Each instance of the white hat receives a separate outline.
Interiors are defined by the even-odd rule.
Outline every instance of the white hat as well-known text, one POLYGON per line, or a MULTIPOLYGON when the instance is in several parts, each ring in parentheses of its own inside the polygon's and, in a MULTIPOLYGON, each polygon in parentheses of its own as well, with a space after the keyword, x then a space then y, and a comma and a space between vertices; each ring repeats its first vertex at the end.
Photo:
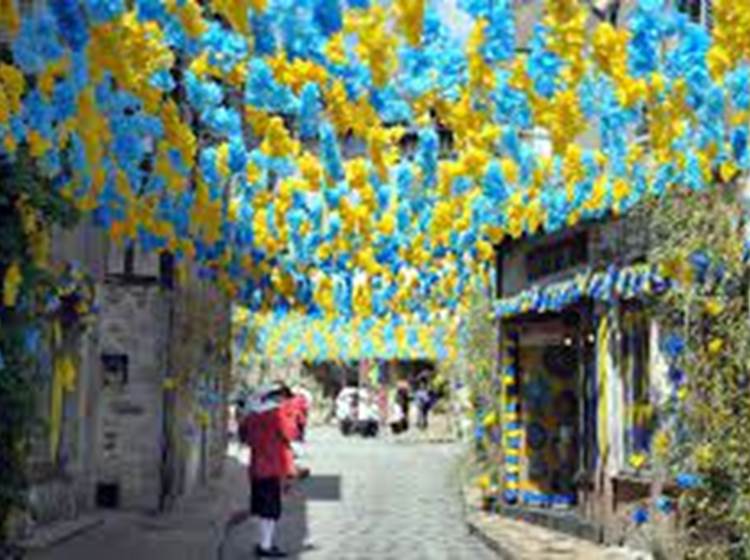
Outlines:
POLYGON ((264 384, 256 389, 249 398, 246 409, 248 414, 256 414, 276 409, 280 406, 280 399, 270 396, 278 390, 278 386, 273 384, 264 384))
POLYGON ((280 403, 277 399, 271 398, 265 398, 265 396, 259 396, 257 397, 253 397, 247 404, 246 410, 248 414, 257 414, 273 410, 279 407, 280 403))

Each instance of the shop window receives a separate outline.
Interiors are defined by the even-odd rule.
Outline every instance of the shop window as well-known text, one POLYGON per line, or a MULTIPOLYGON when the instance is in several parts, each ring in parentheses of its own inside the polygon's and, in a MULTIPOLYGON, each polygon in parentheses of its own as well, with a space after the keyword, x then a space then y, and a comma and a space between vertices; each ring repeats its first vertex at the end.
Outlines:
POLYGON ((635 455, 649 452, 654 421, 650 390, 649 361, 649 340, 650 328, 648 316, 642 309, 635 308, 624 310, 621 317, 620 359, 625 409, 623 431, 624 455, 626 462, 635 455))

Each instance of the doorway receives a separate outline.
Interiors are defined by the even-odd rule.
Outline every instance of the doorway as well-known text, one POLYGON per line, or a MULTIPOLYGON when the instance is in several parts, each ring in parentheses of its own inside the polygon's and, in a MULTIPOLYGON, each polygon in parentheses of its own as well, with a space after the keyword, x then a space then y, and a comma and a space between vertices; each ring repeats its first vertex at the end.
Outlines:
POLYGON ((576 503, 576 475, 578 470, 580 453, 579 406, 579 352, 576 332, 561 320, 552 320, 527 326, 521 335, 519 356, 521 415, 523 434, 520 489, 522 502, 529 505, 573 507, 576 503))

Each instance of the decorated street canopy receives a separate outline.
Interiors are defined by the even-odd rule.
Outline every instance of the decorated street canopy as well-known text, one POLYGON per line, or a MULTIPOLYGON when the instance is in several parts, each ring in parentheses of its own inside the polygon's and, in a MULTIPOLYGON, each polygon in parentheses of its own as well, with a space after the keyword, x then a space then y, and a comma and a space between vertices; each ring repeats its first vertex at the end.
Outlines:
POLYGON ((251 314, 247 308, 238 307, 234 313, 235 350, 240 363, 251 363, 257 358, 281 361, 336 362, 346 363, 364 359, 454 361, 460 348, 460 323, 456 317, 438 316, 429 321, 401 320, 385 318, 375 318, 344 320, 340 318, 319 317, 298 313, 285 314, 251 314))
MULTIPOLYGON (((750 113, 750 4, 729 0, 714 1, 712 32, 670 9, 663 0, 640 0, 619 27, 594 19, 585 1, 548 0, 527 44, 516 45, 516 12, 509 0, 464 0, 457 3, 402 0, 386 3, 362 0, 52 0, 28 17, 19 13, 15 0, 0 0, 0 29, 12 45, 0 65, 0 156, 11 158, 26 149, 55 188, 69 197, 119 243, 133 242, 142 251, 171 251, 179 262, 196 262, 201 272, 250 309, 353 321, 358 325, 386 325, 395 320, 427 320, 433 313, 457 308, 470 285, 487 281, 494 243, 544 230, 548 232, 629 209, 645 196, 659 196, 673 188, 700 189, 720 179, 726 182, 750 165, 747 142, 750 113)), ((22 282, 16 273, 5 285, 22 282)))

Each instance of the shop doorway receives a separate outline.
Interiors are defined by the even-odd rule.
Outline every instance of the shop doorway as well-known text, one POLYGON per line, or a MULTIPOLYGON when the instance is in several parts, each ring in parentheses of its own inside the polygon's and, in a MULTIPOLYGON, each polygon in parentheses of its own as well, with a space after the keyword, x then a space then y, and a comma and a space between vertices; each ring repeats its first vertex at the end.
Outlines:
POLYGON ((521 415, 523 434, 520 489, 523 504, 553 507, 573 507, 577 501, 576 477, 580 460, 580 357, 577 332, 564 320, 549 320, 526 325, 521 330, 519 359, 521 415))

